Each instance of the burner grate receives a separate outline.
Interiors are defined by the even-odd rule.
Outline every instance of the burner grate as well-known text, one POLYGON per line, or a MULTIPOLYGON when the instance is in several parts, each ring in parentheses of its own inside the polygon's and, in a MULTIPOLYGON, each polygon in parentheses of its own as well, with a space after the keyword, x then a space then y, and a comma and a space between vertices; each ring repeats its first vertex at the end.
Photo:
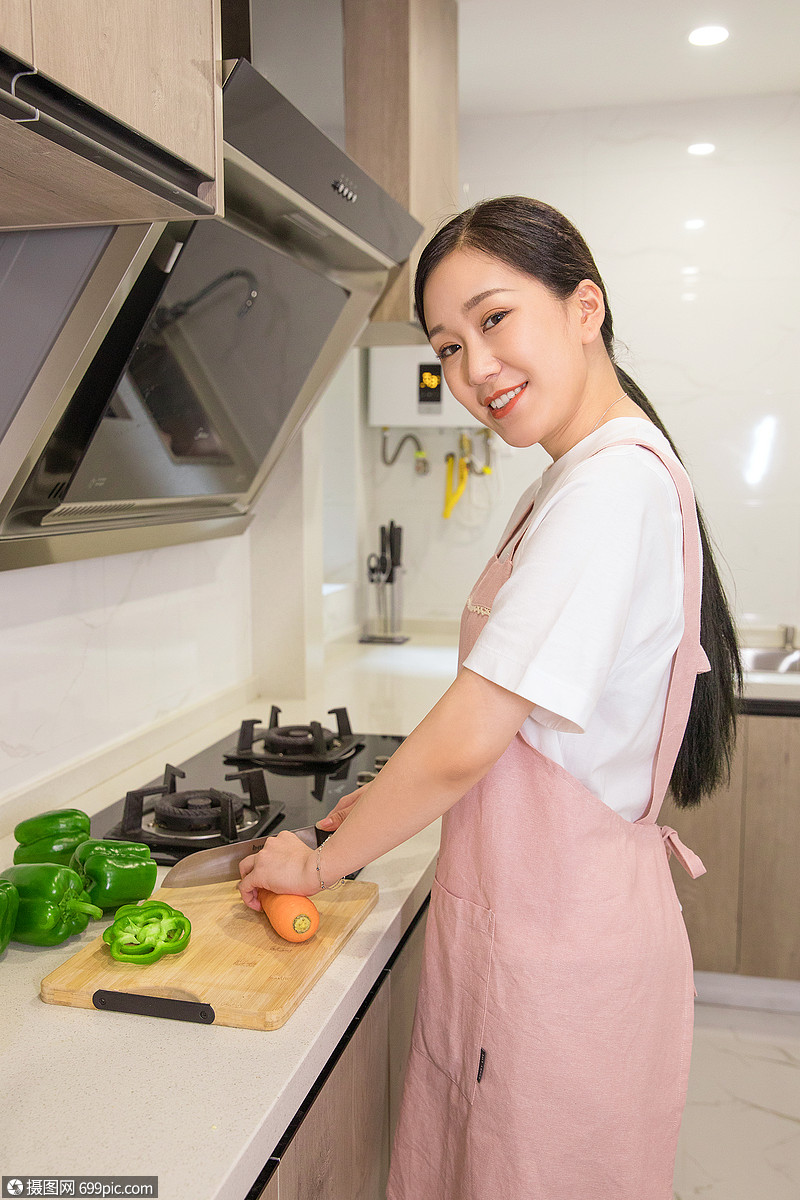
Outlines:
POLYGON ((230 803, 234 822, 240 822, 244 809, 244 800, 232 794, 212 788, 194 791, 185 791, 177 793, 168 793, 166 797, 156 797, 154 805, 155 824, 170 830, 199 830, 220 828, 223 820, 223 809, 230 803))
POLYGON ((330 709, 330 714, 337 717, 337 729, 335 733, 314 720, 307 725, 279 725, 280 708, 272 706, 268 728, 261 727, 258 719, 248 719, 241 723, 236 749, 226 753, 226 761, 244 760, 263 766, 289 766, 307 770, 309 766, 328 766, 343 762, 362 748, 362 743, 353 735, 346 708, 330 709))
POLYGON ((332 731, 324 728, 317 722, 313 722, 309 725, 277 726, 262 730, 258 736, 263 742, 266 751, 277 754, 288 755, 318 756, 326 754, 334 744, 335 736, 332 731))

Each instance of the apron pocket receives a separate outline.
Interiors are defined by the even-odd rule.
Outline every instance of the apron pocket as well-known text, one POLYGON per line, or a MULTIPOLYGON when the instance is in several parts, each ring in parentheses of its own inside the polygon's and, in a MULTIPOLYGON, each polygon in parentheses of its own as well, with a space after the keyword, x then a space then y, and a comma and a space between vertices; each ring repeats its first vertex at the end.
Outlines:
POLYGON ((491 910, 452 894, 434 878, 428 920, 413 1042, 415 1049, 435 1064, 459 1089, 469 1102, 473 1102, 480 1070, 494 930, 494 915, 491 910))

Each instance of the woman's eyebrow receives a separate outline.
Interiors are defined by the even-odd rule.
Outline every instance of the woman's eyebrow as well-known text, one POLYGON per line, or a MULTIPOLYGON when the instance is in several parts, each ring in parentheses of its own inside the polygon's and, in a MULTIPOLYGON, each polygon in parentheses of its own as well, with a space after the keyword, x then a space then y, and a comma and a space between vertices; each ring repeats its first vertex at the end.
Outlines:
POLYGON ((500 287, 486 290, 474 296, 465 302, 463 306, 464 313, 469 311, 488 297, 497 293, 510 291, 515 289, 500 287))
MULTIPOLYGON (((489 289, 475 295, 466 301, 463 306, 463 311, 466 313, 490 296, 502 292, 506 292, 513 291, 514 289, 500 287, 489 289)), ((428 335, 429 339, 444 330, 444 325, 440 324, 429 330, 428 335)))

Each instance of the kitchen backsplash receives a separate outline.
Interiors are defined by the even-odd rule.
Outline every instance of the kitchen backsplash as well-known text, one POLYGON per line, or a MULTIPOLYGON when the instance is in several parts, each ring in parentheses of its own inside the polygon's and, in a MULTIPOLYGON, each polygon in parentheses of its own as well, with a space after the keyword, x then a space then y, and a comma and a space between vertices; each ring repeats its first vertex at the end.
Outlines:
POLYGON ((0 797, 53 771, 238 684, 251 674, 251 647, 249 537, 236 538, 1 573, 0 588, 0 797))

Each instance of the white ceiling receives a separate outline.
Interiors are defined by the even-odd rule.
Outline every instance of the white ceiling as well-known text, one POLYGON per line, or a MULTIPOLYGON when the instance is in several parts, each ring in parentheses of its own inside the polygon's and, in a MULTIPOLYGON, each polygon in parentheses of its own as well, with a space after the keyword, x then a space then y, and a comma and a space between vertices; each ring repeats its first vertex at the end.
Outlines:
POLYGON ((793 0, 615 0, 475 0, 459 0, 460 111, 465 116, 542 111, 800 91, 800 4, 793 0), (728 40, 717 47, 693 47, 687 40, 690 30, 706 24, 724 25, 731 32, 728 40))
MULTIPOLYGON (((800 2, 796 0, 459 0, 460 110, 466 116, 653 103, 737 95, 800 92, 800 2), (718 47, 698 48, 688 44, 688 32, 702 24, 724 24, 730 31, 729 39, 718 47)), ((343 141, 342 17, 340 0, 252 0, 254 65, 335 140, 343 141)))

